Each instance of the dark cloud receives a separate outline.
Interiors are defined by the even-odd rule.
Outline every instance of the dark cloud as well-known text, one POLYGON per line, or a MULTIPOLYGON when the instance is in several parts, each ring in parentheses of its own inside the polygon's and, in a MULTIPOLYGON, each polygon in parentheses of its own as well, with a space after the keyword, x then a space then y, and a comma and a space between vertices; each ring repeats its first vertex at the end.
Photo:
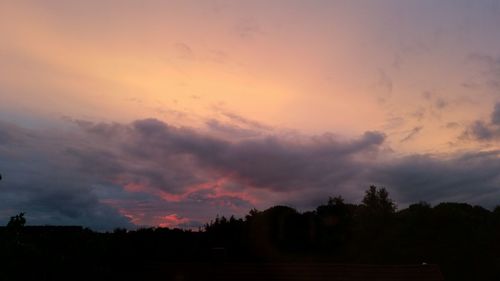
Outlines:
POLYGON ((476 121, 468 128, 467 133, 474 138, 481 141, 488 141, 493 140, 499 137, 500 135, 500 131, 498 131, 498 129, 491 126, 482 121, 477 120, 479 121, 476 121))
MULTIPOLYGON (((188 174, 196 170, 208 171, 211 175, 227 176, 258 188, 268 188, 274 190, 289 190, 314 185, 319 185, 327 177, 331 177, 335 174, 345 177, 352 173, 343 168, 354 161, 354 156, 376 151, 385 139, 384 135, 378 132, 366 132, 361 138, 348 142, 340 142, 330 135, 326 135, 307 139, 302 142, 286 140, 277 136, 269 136, 235 142, 231 142, 203 135, 194 130, 185 128, 174 128, 160 121, 151 119, 137 121, 130 125, 124 125, 122 129, 105 129, 106 124, 95 124, 95 128, 87 126, 86 130, 95 134, 101 134, 109 142, 119 142, 116 146, 122 148, 120 155, 133 157, 128 161, 162 165, 165 168, 182 163, 188 174), (112 138, 108 136, 109 131, 120 132, 112 138)), ((189 181, 170 182, 158 180, 158 185, 171 192, 189 184, 196 184, 191 176, 189 181)), ((153 177, 149 174, 146 178, 150 181, 153 177)), ((184 174, 182 170, 175 174, 184 174)))
POLYGON ((477 120, 472 123, 465 131, 463 135, 466 137, 474 139, 481 141, 493 141, 500 140, 500 103, 496 103, 490 118, 489 123, 481 120, 477 120))
POLYGON ((380 146, 385 138, 380 132, 367 132, 360 138, 351 142, 343 143, 337 142, 330 136, 324 136, 316 138, 305 144, 301 144, 285 141, 277 137, 268 137, 256 140, 245 141, 229 146, 225 152, 217 156, 212 156, 205 158, 200 158, 206 165, 228 173, 250 185, 260 188, 266 188, 277 191, 285 191, 326 186, 330 182, 341 181, 343 182, 357 176, 355 156, 372 152, 380 146))
MULTIPOLYGON (((332 193, 351 192, 347 197, 351 197, 373 182, 388 186, 402 202, 424 200, 435 202, 442 200, 458 200, 473 201, 477 203, 494 204, 486 195, 495 193, 499 182, 497 172, 500 165, 497 152, 484 153, 476 152, 448 156, 430 155, 416 155, 375 162, 386 137, 379 132, 368 132, 354 140, 343 142, 328 134, 299 140, 290 140, 284 137, 270 135, 254 139, 235 142, 228 142, 201 135, 195 131, 174 129, 157 120, 137 121, 149 128, 145 135, 142 129, 138 130, 150 139, 149 142, 161 144, 162 149, 178 153, 189 154, 192 161, 190 169, 207 171, 209 174, 223 176, 242 185, 242 190, 250 189, 281 193, 287 192, 281 202, 296 202, 301 198, 309 198, 309 202, 332 193), (347 186, 355 190, 342 189, 347 186), (148 133, 154 129, 155 133, 148 133)), ((208 198, 200 193, 192 193, 189 200, 208 198)), ((228 198, 231 204, 237 205, 238 197, 228 198)), ((418 133, 422 128, 417 126, 409 135, 418 133)), ((241 206, 250 206, 247 201, 243 200, 241 206)), ((132 127, 137 128, 137 122, 132 127)))
POLYGON ((500 103, 496 103, 493 111, 491 115, 491 123, 494 125, 500 126, 500 103))
POLYGON ((481 204, 491 207, 500 203, 497 199, 500 192, 500 173, 500 151, 493 151, 489 152, 474 152, 444 157, 440 157, 429 155, 414 155, 400 158, 373 168, 370 178, 376 183, 390 187, 399 202, 407 204, 421 200, 430 202, 451 201, 463 201, 481 204))
MULTIPOLYGON (((28 130, 5 124, 0 125, 0 133, 22 142, 3 141, 0 145, 0 170, 6 177, 1 183, 0 219, 7 220, 9 216, 21 211, 27 211, 29 222, 43 224, 81 224, 98 229, 108 229, 119 226, 144 225, 195 226, 218 215, 243 215, 252 207, 267 207, 273 204, 289 203, 301 208, 311 207, 331 195, 339 194, 357 201, 367 186, 372 183, 386 185, 401 202, 452 200, 469 200, 487 204, 494 204, 486 195, 494 195, 499 182, 497 174, 500 164, 497 152, 455 155, 444 157, 425 155, 397 157, 388 153, 384 143, 385 135, 380 132, 367 132, 357 138, 342 141, 330 134, 309 137, 281 135, 269 133, 249 138, 220 138, 193 128, 176 127, 155 119, 143 119, 127 124, 74 121, 75 127, 71 130, 63 132, 28 130)), ((228 135, 241 133, 237 131, 226 130, 228 135)))
MULTIPOLYGON (((0 150, 1 156, 0 167, 8 179, 1 183, 7 186, 3 193, 4 201, 0 209, 5 210, 4 218, 22 210, 28 212, 32 223, 51 223, 82 224, 96 228, 124 226, 134 223, 162 223, 157 218, 163 215, 177 214, 198 221, 220 214, 243 213, 252 207, 263 203, 261 199, 262 194, 325 189, 333 182, 345 183, 355 179, 362 171, 364 164, 362 159, 376 155, 385 138, 383 134, 376 132, 367 132, 360 137, 351 141, 341 141, 330 135, 293 139, 272 135, 230 141, 210 136, 192 128, 174 127, 155 119, 144 119, 127 124, 74 121, 75 130, 65 133, 59 138, 54 138, 55 132, 17 129, 11 126, 1 126, 0 132, 8 132, 12 139, 23 139, 24 146, 14 148, 11 142, 4 145, 12 149, 0 150), (7 151, 15 151, 15 155, 10 155, 7 151), (143 215, 138 218, 134 210, 143 215), (33 138, 22 137, 29 135, 33 138)), ((239 132, 228 130, 228 135, 239 132)))
MULTIPOLYGON (((131 223, 114 209, 100 202, 98 197, 95 193, 94 185, 99 183, 99 179, 87 177, 81 173, 72 165, 71 160, 65 157, 57 148, 66 145, 57 141, 51 140, 50 136, 38 135, 34 132, 29 132, 19 129, 11 133, 15 139, 27 134, 33 134, 35 138, 27 139, 22 144, 14 143, 6 144, 7 150, 0 150, 0 170, 4 177, 0 185, 0 220, 7 222, 8 217, 22 211, 27 212, 28 222, 32 224, 53 224, 82 225, 89 226, 95 229, 108 229, 115 226, 130 227, 131 223)), ((4 125, 0 128, 5 129, 4 125)))

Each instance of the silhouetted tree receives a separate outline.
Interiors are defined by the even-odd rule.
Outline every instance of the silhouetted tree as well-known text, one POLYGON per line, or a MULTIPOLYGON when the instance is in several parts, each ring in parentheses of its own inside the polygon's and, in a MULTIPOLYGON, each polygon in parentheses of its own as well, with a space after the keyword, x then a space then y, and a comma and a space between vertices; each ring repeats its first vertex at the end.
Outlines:
POLYGON ((340 196, 338 196, 329 198, 326 205, 321 205, 316 208, 316 215, 317 219, 316 230, 316 239, 314 243, 318 250, 329 255, 340 255, 344 249, 349 235, 353 217, 354 210, 356 209, 355 205, 350 204, 346 204, 344 199, 340 196))
POLYGON ((22 212, 19 214, 11 217, 7 225, 7 229, 9 230, 17 233, 18 232, 24 227, 26 223, 26 219, 24 217, 25 213, 23 212, 22 212))
POLYGON ((394 248, 391 242, 395 234, 393 230, 395 216, 396 206, 392 199, 390 199, 389 194, 385 188, 379 188, 373 185, 366 191, 361 204, 356 208, 355 213, 353 229, 353 236, 351 237, 349 246, 351 257, 358 262, 384 262, 389 254, 394 248))
POLYGON ((384 214, 390 214, 396 212, 396 205, 393 200, 389 198, 389 192, 384 188, 378 188, 372 184, 366 192, 364 197, 362 201, 362 206, 373 212, 384 214))

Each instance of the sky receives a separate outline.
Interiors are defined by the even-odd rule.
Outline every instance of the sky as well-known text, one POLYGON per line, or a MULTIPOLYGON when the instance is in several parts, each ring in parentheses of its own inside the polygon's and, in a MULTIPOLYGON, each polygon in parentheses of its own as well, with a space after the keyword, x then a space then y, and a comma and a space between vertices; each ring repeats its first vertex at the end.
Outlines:
POLYGON ((24 210, 29 224, 83 225, 97 230, 158 226, 196 229, 219 215, 243 217, 252 207, 261 210, 280 203, 308 211, 337 194, 356 204, 370 184, 386 187, 401 208, 422 200, 434 204, 447 201, 465 202, 491 208, 500 203, 500 5, 497 0, 369 0, 177 1, 123 1, 0 0, 0 174, 0 223, 24 210))

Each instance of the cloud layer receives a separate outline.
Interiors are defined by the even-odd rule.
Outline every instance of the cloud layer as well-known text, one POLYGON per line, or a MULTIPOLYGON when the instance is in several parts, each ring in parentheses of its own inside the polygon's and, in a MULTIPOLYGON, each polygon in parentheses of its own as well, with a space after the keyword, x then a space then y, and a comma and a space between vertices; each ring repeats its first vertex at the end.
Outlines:
MULTIPOLYGON (((386 186, 401 205, 421 200, 432 202, 451 200, 471 202, 491 206, 498 204, 493 198, 498 198, 500 160, 499 151, 473 152, 450 155, 418 155, 398 156, 386 146, 384 133, 372 131, 350 140, 342 140, 334 135, 306 136, 295 134, 280 134, 269 129, 244 137, 236 130, 225 130, 235 134, 235 138, 215 136, 200 129, 173 126, 155 119, 143 119, 126 124, 73 121, 67 130, 38 130, 22 128, 6 123, 0 123, 0 169, 5 178, 1 183, 0 215, 3 220, 20 211, 26 211, 30 222, 36 224, 82 224, 97 229, 146 225, 178 226, 196 228, 219 214, 244 215, 251 207, 265 208, 275 204, 291 204, 299 208, 309 208, 326 200, 327 196, 340 194, 351 200, 359 200, 367 186, 373 183, 386 186)), ((491 124, 495 124, 498 104, 492 116, 491 124)))

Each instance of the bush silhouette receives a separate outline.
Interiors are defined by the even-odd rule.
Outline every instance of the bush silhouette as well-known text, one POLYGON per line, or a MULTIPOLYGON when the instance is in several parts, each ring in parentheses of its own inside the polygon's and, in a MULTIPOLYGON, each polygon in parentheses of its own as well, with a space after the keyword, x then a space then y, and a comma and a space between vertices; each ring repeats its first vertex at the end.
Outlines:
POLYGON ((26 219, 24 217, 25 213, 22 212, 19 214, 11 217, 7 225, 7 229, 10 231, 18 233, 24 227, 26 223, 26 219))

